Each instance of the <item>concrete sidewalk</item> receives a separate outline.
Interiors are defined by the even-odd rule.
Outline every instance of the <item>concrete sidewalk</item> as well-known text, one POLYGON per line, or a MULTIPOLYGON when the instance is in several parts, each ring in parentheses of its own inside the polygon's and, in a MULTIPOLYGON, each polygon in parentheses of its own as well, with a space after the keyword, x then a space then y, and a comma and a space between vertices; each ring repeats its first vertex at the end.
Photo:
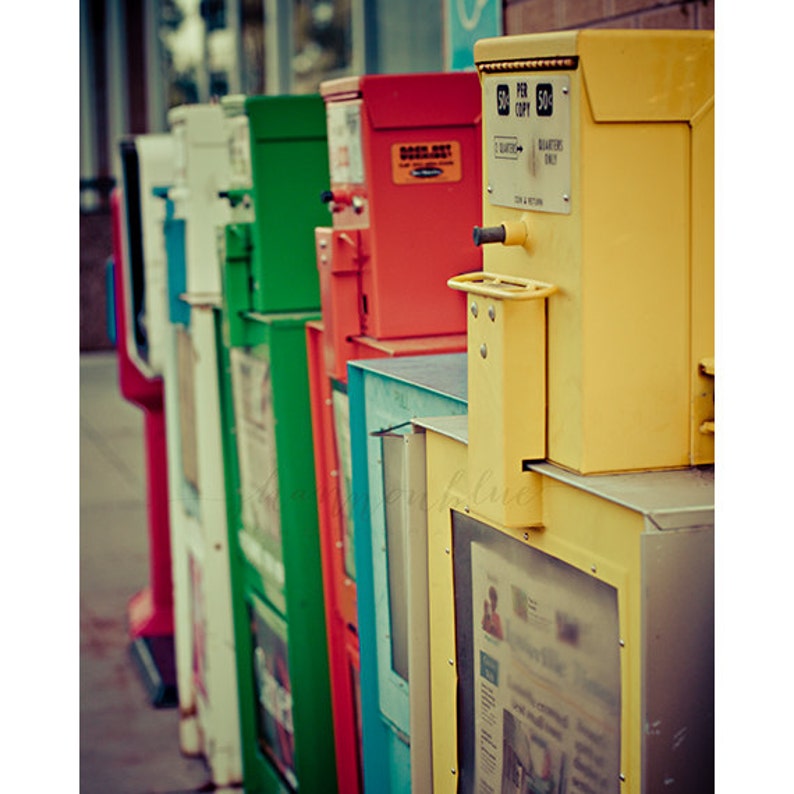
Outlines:
POLYGON ((80 356, 80 794, 173 794, 199 791, 210 778, 203 760, 182 757, 178 744, 178 709, 151 707, 145 688, 129 652, 127 601, 149 582, 149 570, 143 440, 143 412, 120 397, 115 353, 93 353, 80 356))

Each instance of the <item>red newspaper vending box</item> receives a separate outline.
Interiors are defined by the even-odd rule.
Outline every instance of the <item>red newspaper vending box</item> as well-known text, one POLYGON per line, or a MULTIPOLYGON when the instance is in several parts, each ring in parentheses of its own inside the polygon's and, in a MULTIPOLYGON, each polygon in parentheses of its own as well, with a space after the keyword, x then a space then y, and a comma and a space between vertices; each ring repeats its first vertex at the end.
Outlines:
POLYGON ((117 335, 116 343, 120 392, 125 399, 141 408, 144 416, 144 440, 145 446, 150 582, 129 601, 128 614, 132 654, 137 663, 152 704, 156 706, 175 706, 177 701, 175 661, 170 538, 168 507, 165 421, 162 377, 144 371, 136 362, 137 357, 130 348, 136 340, 124 330, 133 325, 129 315, 134 302, 129 290, 133 288, 131 272, 136 263, 127 260, 127 248, 123 242, 125 221, 129 221, 124 206, 131 199, 116 188, 111 198, 113 241, 115 308, 117 335))
POLYGON ((481 220, 481 106, 479 82, 474 72, 350 77, 323 82, 319 88, 326 104, 331 185, 320 197, 331 210, 332 226, 315 229, 323 321, 306 325, 326 613, 339 791, 361 792, 361 744, 360 677, 365 660, 360 661, 356 611, 356 574, 353 550, 352 479, 346 382, 348 360, 464 351, 466 347, 465 299, 445 287, 449 276, 481 267, 480 251, 471 245, 471 228, 481 220))

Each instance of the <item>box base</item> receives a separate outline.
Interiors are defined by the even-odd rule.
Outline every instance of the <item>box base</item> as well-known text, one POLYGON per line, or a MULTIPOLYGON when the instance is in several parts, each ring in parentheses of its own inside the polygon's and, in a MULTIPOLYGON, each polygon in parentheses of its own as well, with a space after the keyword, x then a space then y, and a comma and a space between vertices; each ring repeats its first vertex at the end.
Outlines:
POLYGON ((173 636, 165 636, 139 637, 130 644, 130 653, 137 667, 151 704, 158 708, 178 706, 178 697, 173 636))

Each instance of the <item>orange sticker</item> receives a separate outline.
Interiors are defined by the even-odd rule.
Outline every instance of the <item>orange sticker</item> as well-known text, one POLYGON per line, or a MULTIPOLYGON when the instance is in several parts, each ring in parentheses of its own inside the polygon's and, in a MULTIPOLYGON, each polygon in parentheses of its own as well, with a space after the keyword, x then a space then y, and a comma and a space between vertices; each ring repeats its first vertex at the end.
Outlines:
POLYGON ((418 142, 393 144, 391 149, 392 171, 394 184, 432 184, 440 182, 452 182, 461 181, 462 175, 460 144, 456 141, 436 141, 432 142, 418 142))

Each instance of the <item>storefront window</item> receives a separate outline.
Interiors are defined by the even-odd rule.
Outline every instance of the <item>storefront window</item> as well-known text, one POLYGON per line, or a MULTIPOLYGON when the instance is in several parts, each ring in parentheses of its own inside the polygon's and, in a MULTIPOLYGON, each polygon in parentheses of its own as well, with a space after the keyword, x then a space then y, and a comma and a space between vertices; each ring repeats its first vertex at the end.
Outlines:
POLYGON ((292 93, 300 94, 317 92, 320 82, 351 73, 352 57, 352 20, 350 0, 294 0, 292 21, 294 48, 292 62, 292 93))
POLYGON ((159 34, 163 75, 166 87, 166 103, 168 108, 186 104, 205 102, 233 91, 238 81, 238 60, 237 53, 239 38, 237 27, 237 5, 220 0, 160 0, 159 34))
POLYGON ((264 3, 260 0, 240 0, 240 12, 241 92, 250 95, 260 95, 265 93, 265 28, 264 3))

